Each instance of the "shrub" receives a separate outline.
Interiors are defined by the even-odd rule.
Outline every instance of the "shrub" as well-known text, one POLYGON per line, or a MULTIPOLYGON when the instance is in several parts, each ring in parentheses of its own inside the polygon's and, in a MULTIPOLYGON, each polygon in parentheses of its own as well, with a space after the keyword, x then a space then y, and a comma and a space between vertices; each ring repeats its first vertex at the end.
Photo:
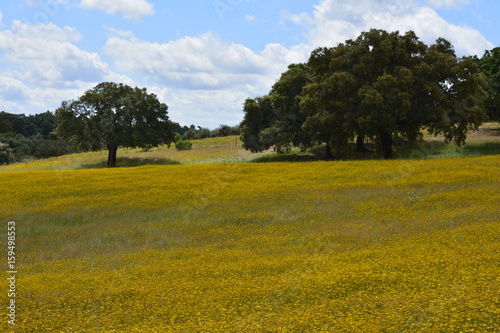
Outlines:
POLYGON ((149 152, 153 147, 153 145, 152 145, 148 143, 148 144, 143 145, 142 147, 142 151, 145 152, 149 152))
POLYGON ((3 160, 0 163, 5 163, 5 156, 8 156, 9 163, 18 162, 26 159, 37 158, 48 158, 73 153, 74 151, 71 147, 70 143, 63 139, 52 140, 35 137, 26 137, 14 133, 0 134, 0 145, 3 144, 5 145, 0 147, 0 155, 2 151, 6 152, 0 160, 3 160))
POLYGON ((181 150, 191 150, 192 148, 192 143, 188 141, 181 140, 181 141, 176 142, 175 147, 176 145, 176 149, 180 151, 181 150))
POLYGON ((0 142, 0 165, 5 164, 10 164, 12 159, 11 155, 12 153, 12 151, 7 143, 0 142))

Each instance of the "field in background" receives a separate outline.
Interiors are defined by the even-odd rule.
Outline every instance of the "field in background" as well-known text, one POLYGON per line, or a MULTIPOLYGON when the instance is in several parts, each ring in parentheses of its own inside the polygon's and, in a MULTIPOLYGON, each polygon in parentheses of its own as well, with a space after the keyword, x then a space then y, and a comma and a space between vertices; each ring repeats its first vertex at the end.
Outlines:
MULTIPOLYGON (((174 144, 169 148, 165 146, 154 148, 146 152, 139 149, 119 149, 117 155, 117 167, 132 167, 146 165, 164 165, 187 164, 214 163, 242 162, 249 161, 259 156, 271 153, 253 154, 245 150, 241 147, 242 143, 237 136, 225 137, 211 138, 199 140, 192 140, 193 146, 193 150, 183 151, 177 151, 174 144)), ((0 172, 5 171, 25 171, 48 170, 69 170, 105 168, 107 163, 107 151, 94 152, 75 154, 41 160, 31 161, 10 165, 0 166, 0 172)))
MULTIPOLYGON (((193 164, 247 162, 304 161, 316 161, 323 158, 324 152, 320 149, 315 153, 303 153, 295 149, 291 154, 275 154, 271 150, 263 153, 253 154, 241 148, 242 143, 238 136, 231 136, 196 140, 192 140, 193 149, 188 151, 177 151, 174 144, 171 148, 164 147, 154 148, 147 152, 137 149, 119 149, 117 167, 133 167, 145 165, 160 165, 193 164)), ((424 141, 409 145, 400 145, 396 147, 396 158, 402 159, 475 157, 479 156, 500 154, 500 123, 487 123, 482 126, 480 131, 472 132, 468 135, 467 145, 458 148, 455 144, 445 144, 441 137, 433 137, 426 135, 424 141)), ((15 171, 58 170, 93 169, 106 167, 107 151, 76 154, 41 160, 31 161, 9 165, 0 166, 0 172, 15 171)), ((364 153, 354 153, 348 158, 356 160, 377 160, 381 158, 372 152, 364 153)), ((367 147, 373 151, 373 145, 368 142, 367 147)))
MULTIPOLYGON (((2 221, 16 220, 18 229, 18 332, 462 332, 497 332, 500 328, 500 226, 498 222, 500 174, 499 155, 476 158, 293 163, 241 163, 143 166, 135 168, 15 172, 0 172, 0 216, 2 221)), ((8 290, 7 279, 0 279, 0 290, 8 290)), ((6 233, 2 230, 1 245, 5 250, 6 233)), ((6 304, 6 292, 2 292, 1 301, 6 304)))

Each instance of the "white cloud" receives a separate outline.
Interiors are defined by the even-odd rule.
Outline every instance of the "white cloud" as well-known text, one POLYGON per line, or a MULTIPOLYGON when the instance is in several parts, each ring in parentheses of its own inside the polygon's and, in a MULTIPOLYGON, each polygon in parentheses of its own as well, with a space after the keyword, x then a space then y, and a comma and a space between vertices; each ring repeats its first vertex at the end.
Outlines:
POLYGON ((454 8, 469 4, 471 0, 426 0, 426 3, 431 6, 435 8, 454 8))
POLYGON ((57 3, 63 5, 67 5, 69 2, 69 0, 50 0, 50 2, 43 1, 43 2, 39 0, 22 0, 25 2, 29 5, 35 7, 40 7, 49 6, 51 1, 52 2, 57 3))
POLYGON ((268 92, 273 84, 290 63, 303 62, 307 60, 309 50, 302 45, 289 49, 280 44, 269 44, 258 54, 243 45, 223 42, 219 37, 211 33, 206 33, 196 37, 185 37, 162 44, 149 42, 130 36, 127 32, 120 31, 116 35, 109 37, 104 52, 112 58, 117 69, 137 78, 137 81, 148 88, 154 89, 159 96, 163 96, 170 109, 173 119, 184 124, 195 123, 216 128, 225 118, 235 124, 242 119, 242 104, 246 98, 264 94, 268 92))
POLYGON ((83 91, 91 88, 91 85, 83 85, 77 88, 67 89, 63 92, 58 88, 35 87, 35 88, 26 85, 18 79, 3 75, 0 78, 0 103, 2 106, 2 110, 13 113, 23 113, 27 114, 44 112, 48 110, 53 111, 60 106, 62 101, 76 98, 81 95, 83 91))
POLYGON ((184 125, 196 124, 204 127, 215 128, 221 124, 236 125, 242 120, 243 116, 242 108, 243 102, 250 96, 245 92, 237 89, 213 90, 183 90, 153 87, 147 90, 156 93, 160 100, 166 103, 169 107, 169 116, 174 121, 184 125))
POLYGON ((109 31, 111 36, 116 35, 121 37, 128 38, 134 37, 134 33, 130 31, 119 29, 118 29, 111 27, 105 27, 105 30, 109 31))
MULTIPOLYGON (((481 55, 485 50, 494 47, 478 31, 469 27, 452 24, 440 17, 431 7, 419 6, 417 2, 412 0, 362 0, 348 4, 341 0, 323 0, 315 8, 313 15, 308 18, 303 14, 297 15, 292 18, 294 22, 306 23, 310 26, 309 37, 309 42, 312 48, 323 46, 334 46, 348 39, 355 39, 361 32, 376 28, 391 31, 399 30, 401 34, 412 29, 425 43, 430 44, 440 37, 448 39, 454 46, 459 55, 481 55)), ((453 1, 457 3, 461 1, 453 1)))
POLYGON ((246 15, 245 18, 248 23, 251 23, 256 20, 256 17, 252 15, 246 15))
POLYGON ((0 73, 0 104, 5 111, 24 113, 43 112, 48 109, 53 110, 59 106, 62 101, 75 98, 101 81, 114 81, 132 83, 127 77, 113 73, 97 53, 91 53, 80 49, 74 44, 82 39, 81 35, 76 29, 68 27, 60 28, 51 23, 44 25, 30 25, 15 20, 10 29, 0 31, 0 49, 4 71, 0 73))
POLYGON ((73 44, 83 38, 76 29, 67 27, 61 28, 52 24, 32 26, 18 21, 14 21, 11 30, 0 31, 0 50, 8 61, 17 68, 17 77, 36 85, 48 87, 60 87, 64 88, 78 86, 79 82, 98 82, 107 76, 111 75, 109 68, 100 58, 98 54, 84 51, 73 44))
POLYGON ((285 19, 289 20, 298 25, 302 25, 309 26, 314 25, 314 21, 309 14, 305 13, 293 14, 286 12, 284 14, 284 19, 285 19))
POLYGON ((16 79, 3 76, 0 76, 0 98, 3 100, 8 100, 14 102, 22 102, 26 100, 28 91, 27 87, 22 83, 16 79))
POLYGON ((437 15, 435 11, 427 7, 423 7, 414 13, 399 17, 395 17, 385 14, 375 14, 367 16, 366 20, 373 23, 378 27, 386 28, 389 30, 399 30, 402 32, 413 30, 424 41, 429 44, 434 42, 438 37, 443 37, 450 41, 454 46, 458 55, 482 55, 486 49, 490 49, 494 46, 484 38, 479 31, 465 26, 460 26, 452 24, 437 15))
POLYGON ((53 17, 59 13, 61 6, 68 6, 71 0, 20 0, 31 6, 40 9, 40 12, 36 14, 36 18, 40 19, 39 15, 48 15, 49 17, 53 17))
MULTIPOLYGON (((30 113, 56 109, 63 100, 75 98, 101 81, 113 81, 144 87, 157 94, 161 101, 168 105, 171 119, 184 125, 194 124, 214 128, 222 123, 237 124, 242 118, 242 104, 246 98, 266 94, 289 64, 306 61, 314 48, 321 46, 333 46, 372 28, 379 28, 391 31, 398 30, 402 33, 413 29, 421 39, 430 45, 440 36, 451 41, 459 54, 480 54, 493 47, 479 32, 469 27, 451 24, 439 16, 433 8, 451 7, 465 4, 468 0, 361 0, 354 2, 339 0, 320 0, 312 13, 285 14, 288 20, 305 27, 308 33, 306 42, 289 48, 277 43, 268 44, 262 50, 254 51, 241 44, 225 42, 213 33, 184 37, 165 43, 157 43, 136 38, 132 32, 108 27, 108 39, 103 52, 112 59, 113 65, 121 74, 114 73, 99 54, 83 50, 77 46, 83 37, 76 28, 58 27, 53 24, 29 25, 15 20, 9 30, 0 30, 0 50, 4 72, 0 73, 0 104, 5 111, 30 113)), ((154 13, 152 4, 145 0, 74 0, 84 8, 103 11, 115 15, 121 15, 130 20, 137 20, 154 13)), ((47 3, 37 0, 23 0, 32 5, 47 3)), ((48 3, 67 4, 69 0, 52 0, 48 3)), ((250 14, 244 18, 250 23, 257 19, 250 14)), ((2 23, 2 15, 0 11, 0 27, 2 23)))
POLYGON ((104 50, 107 55, 111 56, 119 70, 144 76, 151 76, 157 81, 165 85, 177 88, 210 90, 240 87, 256 87, 261 85, 263 80, 267 82, 270 75, 275 77, 291 62, 300 57, 300 53, 291 51, 279 44, 269 44, 259 55, 241 44, 229 44, 222 41, 216 36, 210 33, 206 33, 197 37, 186 37, 163 44, 156 43, 140 40, 134 37, 126 38, 121 34, 109 38, 104 50))
POLYGON ((71 27, 67 27, 61 28, 52 23, 35 25, 27 24, 17 20, 13 21, 11 29, 14 37, 22 39, 44 40, 51 41, 64 42, 68 42, 72 43, 80 41, 82 39, 82 35, 78 32, 76 28, 71 27))
POLYGON ((122 15, 124 18, 137 21, 148 15, 153 15, 154 13, 153 4, 152 4, 145 0, 82 0, 80 4, 81 7, 87 9, 102 11, 112 15, 122 15))

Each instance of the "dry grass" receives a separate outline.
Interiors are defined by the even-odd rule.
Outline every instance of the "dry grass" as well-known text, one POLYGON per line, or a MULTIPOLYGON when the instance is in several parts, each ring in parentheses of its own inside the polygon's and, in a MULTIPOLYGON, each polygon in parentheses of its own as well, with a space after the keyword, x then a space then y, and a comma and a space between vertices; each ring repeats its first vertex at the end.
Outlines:
MULTIPOLYGON (((174 145, 169 148, 165 146, 154 148, 147 152, 145 152, 140 149, 119 149, 118 154, 117 167, 124 167, 147 165, 197 164, 212 163, 243 162, 271 153, 253 154, 245 150, 241 147, 241 142, 237 136, 213 138, 192 141, 194 149, 186 151, 177 151, 174 145)), ((107 155, 107 151, 101 151, 99 152, 80 153, 41 160, 31 161, 9 165, 0 166, 0 172, 13 171, 61 170, 90 169, 106 167, 107 155)))
MULTIPOLYGON (((477 131, 472 131, 467 134, 467 143, 490 142, 495 142, 500 141, 500 123, 492 122, 483 124, 477 131)), ((428 134, 424 136, 427 141, 442 142, 444 137, 440 136, 432 136, 428 134)))

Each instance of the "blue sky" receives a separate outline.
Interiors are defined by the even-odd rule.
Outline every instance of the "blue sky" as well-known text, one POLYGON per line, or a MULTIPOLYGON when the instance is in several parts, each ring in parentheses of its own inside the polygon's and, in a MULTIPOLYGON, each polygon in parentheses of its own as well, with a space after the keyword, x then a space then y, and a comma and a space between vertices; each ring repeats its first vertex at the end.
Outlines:
POLYGON ((122 82, 134 86, 146 87, 168 105, 170 117, 183 125, 192 124, 214 128, 221 124, 236 125, 242 120, 242 104, 246 98, 265 94, 290 63, 306 61, 311 51, 320 46, 334 46, 371 28, 405 31, 412 30, 428 45, 440 36, 452 41, 458 55, 482 55, 484 51, 500 45, 498 14, 500 10, 500 1, 492 0, 360 0, 356 1, 326 0, 188 0, 181 1, 136 0, 9 0, 0 4, 0 111, 29 114, 55 110, 63 101, 77 98, 87 90, 104 81, 122 82))

